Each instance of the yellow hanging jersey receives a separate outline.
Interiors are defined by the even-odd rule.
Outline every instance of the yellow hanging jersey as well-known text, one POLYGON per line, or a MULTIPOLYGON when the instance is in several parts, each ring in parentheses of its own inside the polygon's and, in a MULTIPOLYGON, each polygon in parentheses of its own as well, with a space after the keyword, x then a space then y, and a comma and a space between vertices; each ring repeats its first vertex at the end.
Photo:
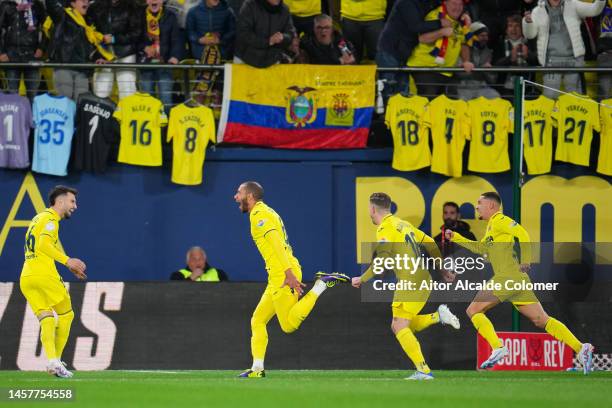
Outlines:
POLYGON ((431 154, 429 146, 429 132, 422 124, 428 99, 421 96, 406 97, 400 94, 396 94, 389 99, 387 106, 385 118, 385 123, 392 133, 394 146, 392 168, 402 171, 408 171, 420 169, 429 166, 431 162, 431 154))
POLYGON ((321 14, 321 0, 284 0, 283 2, 287 5, 289 9, 291 14, 300 17, 308 17, 317 15, 321 14))
POLYGON ((467 113, 467 106, 466 101, 450 99, 444 95, 440 95, 430 102, 426 110, 424 118, 424 125, 431 130, 431 135, 433 142, 433 148, 431 164, 431 171, 437 173, 459 178, 462 174, 463 158, 463 150, 465 145, 465 141, 470 128, 469 117, 467 113))
POLYGON ((511 103, 501 98, 489 99, 481 97, 468 101, 468 112, 470 117, 471 129, 468 170, 476 172, 493 173, 508 171, 510 167, 508 151, 508 133, 513 131, 513 109, 511 103))
POLYGON ((528 174, 533 175, 549 173, 551 169, 553 144, 552 137, 552 133, 553 121, 552 116, 555 102, 541 94, 537 99, 525 101, 523 105, 523 145, 525 161, 526 161, 528 174))
POLYGON ((293 254, 283 222, 279 215, 270 207, 261 201, 255 204, 250 213, 250 227, 252 237, 261 255, 264 260, 266 269, 268 273, 268 284, 279 287, 283 284, 285 277, 285 272, 287 268, 291 268, 297 279, 301 281, 301 268, 299 262, 293 254), (276 254, 273 247, 266 239, 266 234, 274 230, 279 233, 283 240, 282 245, 288 265, 283 264, 283 260, 280 260, 276 254))
POLYGON ((185 185, 197 185, 202 183, 203 164, 205 159, 206 149, 209 142, 215 143, 215 124, 212 110, 206 106, 189 107, 183 103, 173 108, 170 113, 167 141, 173 140, 173 147, 172 182, 185 185))
POLYGON ((602 105, 600 109, 601 122, 600 141, 600 147, 598 159, 597 172, 606 175, 612 176, 612 98, 601 101, 602 105))
POLYGON ((148 94, 136 93, 120 100, 113 116, 119 121, 121 138, 119 150, 118 162, 135 165, 152 166, 162 166, 161 126, 167 125, 167 118, 161 101, 148 94))
POLYGON ((557 146, 555 156, 555 160, 572 163, 577 165, 588 166, 589 162, 591 143, 593 134, 593 130, 600 131, 600 126, 599 109, 598 104, 587 96, 573 92, 559 96, 553 116, 556 120, 558 129, 557 146))
POLYGON ((31 276, 44 276, 58 278, 59 280, 59 275, 55 265, 55 261, 65 264, 69 258, 57 246, 60 216, 52 209, 48 208, 34 217, 30 223, 26 232, 24 249, 25 259, 21 275, 22 277, 31 276))

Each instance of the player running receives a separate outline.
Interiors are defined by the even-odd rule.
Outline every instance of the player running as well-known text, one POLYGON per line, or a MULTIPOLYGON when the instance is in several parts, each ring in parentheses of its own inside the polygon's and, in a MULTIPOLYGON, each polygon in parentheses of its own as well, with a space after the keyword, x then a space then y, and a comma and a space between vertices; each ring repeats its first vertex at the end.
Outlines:
POLYGON ((239 186, 234 198, 243 213, 249 213, 251 233, 253 239, 265 262, 268 275, 268 284, 252 316, 251 323, 251 348, 253 360, 252 367, 238 376, 244 378, 265 378, 264 361, 268 340, 266 325, 275 314, 284 333, 291 333, 297 330, 313 309, 318 298, 325 290, 339 282, 348 282, 350 277, 337 273, 316 273, 318 279, 311 290, 298 302, 298 297, 303 294, 302 272, 299 262, 293 254, 283 222, 279 215, 263 202, 264 190, 258 182, 248 181, 239 186))
MULTIPOLYGON (((514 220, 501 213, 501 197, 495 192, 486 192, 479 197, 476 208, 480 219, 488 220, 485 236, 480 242, 468 240, 459 234, 450 230, 445 231, 446 238, 461 245, 475 253, 486 254, 493 268, 492 281, 502 283, 509 280, 530 282, 527 273, 529 269, 530 238, 526 230, 514 220)), ((588 343, 581 343, 563 323, 547 315, 532 290, 511 291, 507 290, 493 291, 485 290, 478 292, 466 311, 478 333, 489 343, 493 350, 488 359, 480 365, 482 369, 491 368, 510 353, 497 335, 491 322, 484 313, 503 301, 511 301, 515 308, 535 325, 569 346, 575 351, 583 365, 584 375, 588 374, 592 369, 594 347, 588 343)))
MULTIPOLYGON (((452 326, 455 330, 460 328, 460 323, 458 319, 449 309, 446 305, 440 305, 437 312, 424 315, 419 314, 429 298, 430 290, 417 290, 408 292, 395 291, 392 306, 392 319, 391 328, 401 346, 415 366, 417 371, 405 379, 414 380, 430 380, 434 378, 429 367, 425 361, 418 341, 414 334, 434 324, 439 323, 452 326), (408 297, 412 301, 405 301, 408 297)), ((426 247, 431 251, 433 257, 437 258, 441 256, 438 248, 433 239, 406 221, 392 215, 390 211, 391 203, 391 197, 384 193, 375 193, 370 196, 369 212, 373 223, 378 226, 376 234, 378 245, 376 249, 376 257, 383 258, 392 258, 399 254, 405 254, 413 258, 421 257, 421 243, 430 244, 426 247)), ((394 270, 398 281, 415 282, 418 288, 421 282, 431 280, 430 274, 427 270, 419 268, 411 274, 405 270, 394 270)), ((352 285, 357 288, 374 277, 373 264, 359 277, 352 278, 352 285)))
POLYGON ((61 360, 61 356, 69 335, 71 324, 74 317, 70 297, 56 268, 55 261, 67 266, 70 271, 81 280, 86 278, 85 272, 86 266, 84 262, 76 258, 70 258, 57 247, 60 220, 70 218, 77 207, 76 202, 77 190, 69 187, 61 186, 55 186, 49 194, 50 207, 35 216, 30 223, 25 236, 25 259, 20 278, 20 287, 22 292, 40 323, 41 329, 41 344, 48 360, 47 373, 63 378, 69 378, 74 375, 66 369, 65 364, 61 360), (57 313, 57 324, 53 313, 57 313))

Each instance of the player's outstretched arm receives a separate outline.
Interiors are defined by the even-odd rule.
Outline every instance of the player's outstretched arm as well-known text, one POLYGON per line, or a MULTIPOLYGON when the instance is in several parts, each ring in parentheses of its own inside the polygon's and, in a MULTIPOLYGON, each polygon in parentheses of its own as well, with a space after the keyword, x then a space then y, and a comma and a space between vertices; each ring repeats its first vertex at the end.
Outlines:
POLYGON ((450 241, 454 242, 470 251, 474 253, 482 254, 486 252, 486 248, 482 245, 480 241, 475 241, 468 239, 464 237, 460 234, 451 230, 447 229, 445 231, 445 238, 450 241))

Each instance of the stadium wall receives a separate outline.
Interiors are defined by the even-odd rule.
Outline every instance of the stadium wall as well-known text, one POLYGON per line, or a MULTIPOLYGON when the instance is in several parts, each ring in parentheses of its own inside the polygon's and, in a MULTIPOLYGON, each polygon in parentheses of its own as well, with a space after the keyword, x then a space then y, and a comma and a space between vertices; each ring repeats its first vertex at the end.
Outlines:
MULTIPOLYGON (((266 190, 266 201, 280 213, 284 220, 294 251, 302 263, 305 279, 309 280, 317 270, 339 271, 354 275, 360 272, 358 242, 373 241, 375 232, 367 214, 367 198, 372 191, 388 191, 394 199, 398 213, 435 236, 441 223, 441 209, 443 201, 452 200, 462 204, 463 215, 480 237, 484 231, 485 223, 474 219, 473 203, 483 190, 497 190, 507 204, 506 211, 511 214, 512 187, 510 174, 472 174, 455 180, 426 171, 400 172, 390 169, 391 149, 373 149, 338 151, 286 151, 259 149, 223 148, 208 152, 203 185, 189 187, 171 184, 169 159, 163 167, 151 168, 112 164, 106 174, 98 175, 73 173, 64 178, 0 169, 0 281, 9 282, 18 280, 23 260, 23 236, 30 219, 46 205, 46 193, 55 184, 69 184, 79 189, 78 209, 73 218, 61 224, 60 241, 68 254, 86 260, 90 281, 134 281, 167 280, 171 272, 183 266, 186 248, 199 244, 207 250, 210 264, 225 270, 233 281, 263 281, 266 277, 262 261, 250 237, 247 216, 240 213, 233 197, 238 184, 248 179, 260 181, 266 190)), ((529 178, 523 188, 522 222, 534 240, 564 242, 571 241, 612 242, 612 199, 611 178, 600 177, 586 168, 555 163, 551 175, 529 178)), ((63 276, 68 282, 74 278, 63 269, 63 276)))
MULTIPOLYGON (((250 364, 250 316, 264 288, 262 283, 230 283, 191 285, 180 282, 97 282, 99 283, 68 283, 76 318, 63 357, 69 366, 78 370, 125 369, 243 369, 250 364)), ((269 347, 266 359, 268 369, 412 369, 390 329, 391 312, 389 303, 361 303, 359 290, 343 286, 334 288, 323 294, 311 315, 297 332, 287 335, 282 333, 275 318, 268 325, 269 347)), ((46 363, 39 341, 39 325, 20 292, 17 284, 0 282, 0 369, 40 370, 46 363)), ((456 303, 448 305, 460 318, 463 327, 458 331, 443 326, 434 326, 418 334, 424 354, 433 369, 474 369, 476 361, 476 334, 464 313, 466 304, 456 303)), ((596 345, 598 352, 609 352, 612 348, 612 314, 600 312, 609 309, 609 304, 580 302, 569 304, 544 304, 548 312, 566 323, 579 339, 587 340, 596 345)), ((498 330, 511 329, 510 305, 505 304, 488 313, 498 330)), ((523 331, 541 331, 524 322, 523 331)), ((424 312, 434 312, 438 305, 429 303, 424 312)), ((517 355, 528 352, 529 343, 522 350, 512 350, 517 355)))

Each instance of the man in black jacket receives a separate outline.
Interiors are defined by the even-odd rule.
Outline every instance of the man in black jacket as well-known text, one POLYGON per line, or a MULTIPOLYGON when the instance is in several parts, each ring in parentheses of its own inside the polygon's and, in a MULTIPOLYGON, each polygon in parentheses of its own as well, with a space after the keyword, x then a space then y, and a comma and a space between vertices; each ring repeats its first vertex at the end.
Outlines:
POLYGON ((457 203, 449 201, 444 203, 443 208, 443 217, 444 223, 440 228, 442 232, 435 236, 434 239, 439 245, 443 255, 447 255, 453 252, 453 243, 446 241, 444 234, 447 229, 456 232, 469 239, 476 241, 474 234, 470 230, 470 225, 465 222, 460 220, 460 210, 457 203))
MULTIPOLYGON (((138 43, 141 38, 144 27, 142 20, 142 13, 139 13, 134 0, 95 0, 88 11, 88 21, 95 26, 97 31, 105 35, 105 42, 109 48, 113 50, 117 58, 116 62, 125 63, 135 63, 138 50, 138 43)), ((109 97, 112 91, 114 79, 114 72, 116 72, 119 96, 121 98, 128 96, 136 92, 136 70, 113 70, 107 68, 98 70, 94 75, 93 86, 95 95, 101 98, 109 97)))
POLYGON ((331 17, 325 14, 321 14, 314 18, 314 34, 304 34, 300 41, 302 60, 304 63, 325 65, 340 65, 355 64, 354 51, 352 45, 345 40, 339 33, 333 30, 333 22, 331 17))
MULTIPOLYGON (((39 1, 22 0, 12 1, 7 0, 0 3, 0 62, 30 62, 40 60, 46 47, 41 28, 46 16, 44 5, 39 1)), ((9 92, 18 93, 22 73, 28 97, 31 102, 37 92, 40 80, 40 74, 38 69, 5 69, 9 92)))
MULTIPOLYGON (((379 38, 376 59, 377 67, 388 68, 406 67, 407 60, 418 43, 418 37, 422 34, 435 31, 441 28, 451 26, 451 22, 446 19, 431 21, 425 21, 425 15, 439 5, 439 0, 397 0, 394 4, 379 38)), ((409 82, 408 75, 403 73, 383 73, 380 78, 387 80, 383 94, 386 100, 390 96, 398 92, 407 90, 409 82)))
POLYGON ((295 30, 288 7, 280 0, 246 0, 241 7, 237 20, 236 45, 234 62, 247 64, 261 68, 267 67, 288 60, 286 55, 295 34, 295 30))
MULTIPOLYGON (((89 41, 84 27, 86 16, 89 6, 89 0, 74 0, 69 3, 69 7, 65 11, 63 0, 46 0, 46 6, 47 12, 53 22, 50 36, 49 59, 56 63, 89 63, 101 60, 101 47, 89 41), (75 18, 79 19, 83 24, 79 24, 75 18)), ((66 96, 76 101, 81 93, 87 92, 89 87, 88 72, 62 68, 55 70, 54 75, 55 88, 60 95, 66 96)), ((108 54, 105 59, 113 59, 108 54)))
MULTIPOLYGON (((141 52, 141 62, 150 63, 178 64, 182 56, 185 45, 179 26, 177 18, 174 12, 162 6, 162 0, 147 0, 147 6, 144 11, 144 21, 145 27, 140 46, 141 52)), ((157 83, 159 98, 165 106, 166 112, 170 110, 172 103, 172 94, 173 84, 172 71, 167 69, 142 70, 140 77, 140 85, 142 92, 154 94, 155 83, 157 83)))

